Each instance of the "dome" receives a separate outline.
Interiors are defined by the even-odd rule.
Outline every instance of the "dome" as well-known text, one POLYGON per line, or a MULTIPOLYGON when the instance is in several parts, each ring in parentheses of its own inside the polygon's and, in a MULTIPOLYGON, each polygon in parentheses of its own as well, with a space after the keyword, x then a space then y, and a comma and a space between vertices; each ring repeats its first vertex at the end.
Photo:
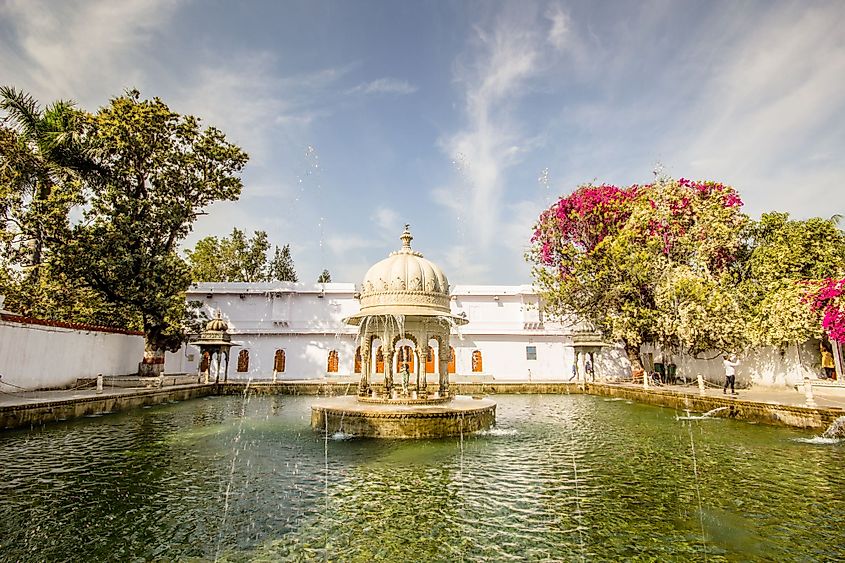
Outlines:
POLYGON ((228 325, 225 320, 221 316, 220 312, 218 309, 216 316, 206 324, 206 331, 224 332, 228 330, 228 325))
MULTIPOLYGON (((364 317, 373 315, 388 314, 392 315, 445 316, 452 317, 450 306, 449 283, 443 271, 435 264, 424 258, 422 254, 411 249, 410 243, 413 238, 407 225, 400 238, 403 242, 401 249, 392 253, 385 259, 371 266, 364 277, 360 294, 361 309, 358 315, 348 318, 349 322, 356 324, 364 317)), ((455 317, 456 322, 461 322, 460 317, 455 317)))

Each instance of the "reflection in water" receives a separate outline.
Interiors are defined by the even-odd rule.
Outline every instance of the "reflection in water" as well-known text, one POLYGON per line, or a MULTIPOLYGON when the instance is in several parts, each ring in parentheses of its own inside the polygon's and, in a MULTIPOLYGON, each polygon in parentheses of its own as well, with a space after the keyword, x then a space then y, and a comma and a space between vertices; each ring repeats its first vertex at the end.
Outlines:
POLYGON ((4 560, 50 560, 213 559, 219 542, 220 561, 329 559, 348 561, 398 561, 615 560, 622 559, 697 560, 712 560, 834 560, 845 541, 843 527, 828 524, 845 511, 845 443, 801 443, 810 433, 723 420, 719 423, 675 420, 681 412, 585 396, 498 396, 498 428, 461 439, 406 441, 329 439, 309 429, 311 399, 299 397, 210 398, 58 425, 39 431, 0 434, 0 551, 4 560))

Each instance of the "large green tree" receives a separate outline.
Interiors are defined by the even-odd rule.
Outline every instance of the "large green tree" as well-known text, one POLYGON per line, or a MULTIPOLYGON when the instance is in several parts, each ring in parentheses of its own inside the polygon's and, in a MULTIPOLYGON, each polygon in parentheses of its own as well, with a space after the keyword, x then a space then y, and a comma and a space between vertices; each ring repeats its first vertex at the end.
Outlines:
POLYGON ((44 260, 45 248, 51 239, 61 238, 70 207, 81 202, 82 173, 90 167, 82 137, 84 113, 76 108, 72 102, 58 101, 42 109, 31 95, 3 85, 0 89, 0 109, 5 113, 0 131, 0 211, 4 223, 3 236, 4 257, 15 263, 27 267, 36 275, 44 260))
POLYGON ((248 158, 240 148, 227 141, 223 133, 213 127, 201 128, 198 118, 176 114, 160 99, 144 100, 136 90, 117 97, 86 120, 87 134, 97 159, 97 171, 86 183, 86 206, 83 220, 73 225, 67 243, 59 249, 62 272, 70 278, 82 280, 108 302, 137 312, 146 341, 141 373, 149 374, 161 372, 165 350, 176 350, 183 339, 183 323, 189 311, 184 299, 184 292, 191 282, 190 269, 177 253, 177 245, 187 235, 199 213, 214 201, 238 199, 242 186, 239 174, 248 158))
POLYGON ((0 127, 0 293, 5 295, 8 308, 25 315, 106 325, 128 325, 134 320, 132 312, 108 302, 80 280, 64 275, 58 266, 54 249, 64 244, 69 236, 71 209, 84 204, 84 183, 99 170, 85 131, 86 114, 71 102, 57 101, 42 108, 30 94, 5 86, 0 88, 0 107, 3 117, 0 127))
POLYGON ((185 250, 191 269, 193 281, 198 282, 258 282, 267 280, 267 253, 270 247, 266 232, 257 230, 251 238, 247 238, 244 232, 235 227, 230 236, 219 238, 215 236, 206 237, 197 242, 194 250, 185 250))
POLYGON ((653 341, 695 353, 713 346, 736 346, 734 335, 725 337, 725 311, 736 310, 736 297, 731 291, 730 275, 742 250, 742 235, 748 220, 740 211, 741 203, 734 189, 717 183, 661 178, 651 185, 620 188, 613 186, 583 186, 545 211, 538 221, 527 258, 534 263, 533 273, 549 313, 560 317, 575 316, 589 321, 610 338, 622 340, 632 364, 641 368, 638 351, 641 343, 653 341))

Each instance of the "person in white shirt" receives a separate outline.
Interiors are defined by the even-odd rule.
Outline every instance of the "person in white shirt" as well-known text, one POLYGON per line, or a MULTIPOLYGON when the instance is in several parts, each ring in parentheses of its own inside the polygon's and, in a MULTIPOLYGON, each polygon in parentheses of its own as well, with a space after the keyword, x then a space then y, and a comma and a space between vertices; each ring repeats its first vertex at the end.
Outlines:
POLYGON ((725 381, 723 389, 723 395, 730 384, 731 394, 735 396, 735 369, 739 364, 735 356, 727 357, 729 356, 723 356, 723 361, 725 372, 725 381))

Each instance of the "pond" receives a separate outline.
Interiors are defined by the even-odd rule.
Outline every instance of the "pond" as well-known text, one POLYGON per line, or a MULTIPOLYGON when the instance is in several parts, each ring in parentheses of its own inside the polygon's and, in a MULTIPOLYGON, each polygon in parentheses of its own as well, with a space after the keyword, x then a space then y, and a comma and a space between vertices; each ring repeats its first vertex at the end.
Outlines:
POLYGON ((721 419, 679 421, 674 410, 585 395, 498 396, 497 428, 479 435, 423 441, 328 439, 309 430, 311 397, 214 397, 48 426, 41 430, 0 433, 0 557, 4 560, 218 560, 222 561, 331 560, 343 561, 670 560, 835 560, 845 544, 845 444, 812 441, 812 433, 721 419))

